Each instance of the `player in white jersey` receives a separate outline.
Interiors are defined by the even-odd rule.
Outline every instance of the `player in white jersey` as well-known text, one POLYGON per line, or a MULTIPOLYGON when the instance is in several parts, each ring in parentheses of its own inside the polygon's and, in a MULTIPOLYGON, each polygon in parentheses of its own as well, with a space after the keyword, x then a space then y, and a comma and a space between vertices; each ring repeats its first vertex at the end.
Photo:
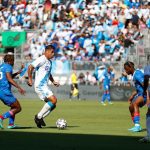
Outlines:
POLYGON ((58 87, 59 85, 59 83, 54 81, 53 77, 51 73, 52 67, 52 63, 51 58, 53 58, 54 54, 54 47, 51 45, 47 45, 49 46, 46 46, 44 54, 31 63, 31 64, 28 68, 28 85, 31 86, 33 85, 32 74, 34 69, 36 69, 35 80, 34 85, 35 91, 38 95, 41 100, 45 101, 45 103, 43 107, 40 112, 36 115, 35 114, 35 119, 34 119, 36 124, 38 128, 42 128, 42 126, 46 126, 46 125, 43 119, 45 117, 56 107, 57 99, 53 94, 53 93, 48 85, 49 80, 56 86, 58 87))

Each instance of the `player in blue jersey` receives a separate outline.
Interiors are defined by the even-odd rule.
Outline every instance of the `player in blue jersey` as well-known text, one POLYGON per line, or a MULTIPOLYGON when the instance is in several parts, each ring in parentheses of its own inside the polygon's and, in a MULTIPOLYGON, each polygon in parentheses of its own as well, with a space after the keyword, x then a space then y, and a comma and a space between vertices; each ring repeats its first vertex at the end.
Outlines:
POLYGON ((137 69, 135 71, 134 64, 134 63, 129 61, 124 64, 124 68, 126 72, 128 75, 132 75, 133 77, 133 81, 135 85, 136 91, 134 92, 133 93, 128 100, 129 104, 130 104, 129 107, 130 112, 131 116, 132 119, 134 123, 134 127, 128 130, 135 132, 138 132, 142 130, 141 126, 140 125, 140 113, 139 108, 145 105, 146 103, 146 98, 147 96, 144 91, 144 74, 141 70, 137 69))
MULTIPOLYGON (((101 104, 105 106, 106 104, 105 102, 107 99, 109 104, 114 104, 111 102, 110 91, 110 85, 111 81, 115 81, 114 80, 115 75, 111 67, 109 66, 107 66, 103 73, 102 77, 98 80, 100 80, 100 84, 102 83, 103 84, 103 88, 104 92, 102 98, 101 104)), ((101 85, 100 86, 101 89, 101 85)))
POLYGON ((57 88, 59 85, 59 83, 54 81, 52 74, 51 75, 52 66, 52 62, 51 60, 54 56, 54 46, 50 45, 47 45, 45 49, 45 50, 44 54, 31 63, 28 68, 28 77, 29 77, 28 81, 28 85, 31 86, 33 85, 33 81, 32 76, 33 70, 36 69, 35 79, 34 84, 35 92, 38 94, 39 98, 45 102, 43 107, 40 112, 36 114, 34 120, 38 128, 42 128, 42 126, 46 126, 46 125, 43 119, 44 118, 51 112, 55 109, 57 101, 57 99, 53 93, 50 87, 49 86, 49 81, 51 81, 57 88))
POLYGON ((148 108, 146 116, 146 124, 147 132, 147 136, 146 136, 138 141, 140 142, 149 143, 150 141, 150 89, 148 88, 149 84, 150 72, 150 65, 149 65, 145 67, 144 72, 144 90, 147 94, 147 103, 146 103, 148 108))
POLYGON ((19 102, 15 96, 13 94, 11 90, 11 85, 15 86, 21 94, 24 94, 25 92, 13 79, 16 75, 20 74, 21 70, 13 74, 14 56, 10 54, 6 54, 4 57, 4 62, 1 66, 0 64, 0 100, 6 105, 10 107, 10 110, 7 112, 1 115, 0 116, 0 127, 2 130, 3 126, 3 120, 9 118, 9 123, 8 128, 11 129, 16 127, 14 123, 15 119, 15 115, 21 111, 21 107, 19 102))

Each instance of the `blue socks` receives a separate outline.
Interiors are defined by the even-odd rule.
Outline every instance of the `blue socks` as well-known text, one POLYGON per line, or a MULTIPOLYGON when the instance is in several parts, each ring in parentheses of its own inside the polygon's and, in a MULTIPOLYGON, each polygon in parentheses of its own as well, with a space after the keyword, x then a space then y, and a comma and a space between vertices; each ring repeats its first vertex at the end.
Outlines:
POLYGON ((110 101, 110 93, 104 93, 102 97, 102 102, 105 102, 106 98, 107 99, 109 103, 110 101))

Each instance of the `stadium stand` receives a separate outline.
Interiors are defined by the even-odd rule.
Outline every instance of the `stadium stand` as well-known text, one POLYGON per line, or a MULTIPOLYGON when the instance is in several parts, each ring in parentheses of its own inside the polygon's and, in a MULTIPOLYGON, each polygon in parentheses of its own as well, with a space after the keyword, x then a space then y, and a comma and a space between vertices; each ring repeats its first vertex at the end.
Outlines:
MULTIPOLYGON (((62 0, 11 0, 0 0, 0 31, 3 32, 7 31, 20 32, 25 31, 27 34, 27 42, 15 49, 18 56, 17 58, 26 61, 31 55, 31 61, 35 59, 41 55, 45 49, 45 45, 49 43, 54 43, 56 56, 54 60, 63 62, 67 60, 79 62, 90 61, 97 65, 105 63, 112 63, 117 62, 122 65, 124 61, 128 59, 133 59, 135 53, 139 56, 136 52, 138 48, 142 51, 145 47, 137 47, 140 41, 147 38, 150 26, 150 2, 147 1, 137 0, 132 1, 128 0, 121 1, 117 0, 68 0, 70 1, 62 0), (136 51, 131 58, 132 50, 135 46, 136 51), (20 51, 20 57, 18 52, 18 51, 20 51)), ((0 52, 5 52, 6 47, 0 44, 0 52)), ((149 45, 144 43, 143 46, 147 45, 146 48, 149 49, 149 45)), ((149 55, 149 50, 148 50, 147 55, 149 55)), ((121 71, 122 67, 118 70, 121 71)))

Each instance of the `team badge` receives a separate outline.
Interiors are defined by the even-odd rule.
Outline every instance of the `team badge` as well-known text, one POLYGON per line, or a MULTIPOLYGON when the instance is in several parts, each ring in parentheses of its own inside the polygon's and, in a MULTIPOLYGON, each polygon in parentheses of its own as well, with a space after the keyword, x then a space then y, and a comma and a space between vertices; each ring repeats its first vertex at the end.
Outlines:
POLYGON ((48 71, 49 70, 49 66, 45 66, 45 70, 48 71))

